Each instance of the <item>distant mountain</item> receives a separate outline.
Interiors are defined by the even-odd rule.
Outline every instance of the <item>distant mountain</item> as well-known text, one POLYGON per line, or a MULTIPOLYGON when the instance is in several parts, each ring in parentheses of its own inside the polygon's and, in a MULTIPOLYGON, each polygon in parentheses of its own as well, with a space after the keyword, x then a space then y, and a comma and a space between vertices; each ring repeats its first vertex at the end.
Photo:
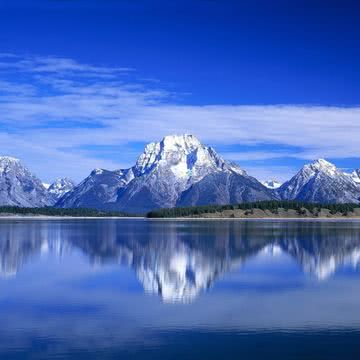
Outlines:
MULTIPOLYGON (((185 135, 177 136, 165 136, 162 141, 148 144, 134 166, 130 169, 113 171, 101 170, 95 170, 86 179, 67 194, 56 205, 60 207, 95 207, 106 209, 126 210, 128 212, 145 212, 153 209, 165 207, 172 207, 182 203, 182 195, 194 185, 204 180, 200 186, 204 199, 209 198, 205 193, 213 191, 205 185, 218 186, 215 184, 210 184, 212 177, 206 178, 211 174, 214 181, 222 181, 221 188, 232 187, 225 190, 229 196, 212 197, 211 201, 223 203, 223 199, 244 199, 261 200, 275 198, 271 192, 255 179, 250 177, 238 165, 224 161, 212 148, 202 145, 198 139, 192 135, 185 135), (234 194, 234 182, 241 186, 234 194)), ((202 200, 196 201, 196 196, 188 195, 187 199, 192 198, 191 202, 198 205, 202 200)))
POLYGON ((4 157, 0 157, 0 205, 8 205, 28 207, 40 207, 48 205, 51 203, 51 199, 46 189, 40 180, 34 175, 17 159, 10 157, 2 156, 4 157))
POLYGON ((264 186, 270 189, 275 189, 279 188, 282 184, 282 183, 274 179, 266 181, 264 181, 261 182, 264 186))
POLYGON ((360 190, 351 177, 338 169, 331 163, 323 159, 319 159, 310 164, 305 165, 295 176, 277 189, 277 192, 282 199, 287 200, 294 200, 310 202, 329 203, 360 203, 360 190))
POLYGON ((134 177, 131 169, 111 171, 102 169, 94 169, 88 177, 70 191, 60 198, 56 205, 56 206, 65 208, 88 207, 102 209, 113 209, 118 196, 118 192, 128 184, 134 177))
POLYGON ((62 178, 59 178, 55 180, 52 184, 47 187, 48 192, 54 200, 54 204, 65 194, 70 191, 75 187, 75 185, 74 181, 66 177, 62 178))

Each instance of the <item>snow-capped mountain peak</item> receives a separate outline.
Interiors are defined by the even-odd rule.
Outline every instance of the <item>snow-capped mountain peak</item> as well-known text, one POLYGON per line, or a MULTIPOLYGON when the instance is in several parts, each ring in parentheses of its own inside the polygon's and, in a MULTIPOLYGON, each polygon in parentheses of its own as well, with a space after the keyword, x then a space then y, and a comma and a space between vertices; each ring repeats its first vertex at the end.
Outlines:
POLYGON ((225 162, 215 151, 213 148, 204 146, 194 135, 185 134, 183 135, 172 135, 166 136, 159 142, 154 142, 147 145, 143 153, 138 159, 134 169, 134 174, 142 175, 150 172, 154 169, 160 167, 170 167, 174 177, 182 179, 194 176, 200 178, 204 176, 203 172, 204 168, 221 171, 222 170, 234 171, 243 174, 244 172, 239 166, 225 162))
POLYGON ((338 171, 335 165, 331 163, 326 160, 322 159, 318 159, 316 160, 310 164, 304 166, 306 167, 303 168, 310 169, 315 172, 319 171, 324 172, 332 176, 334 176, 338 171))
POLYGON ((272 180, 264 181, 260 182, 266 187, 270 189, 275 189, 279 188, 282 184, 282 183, 274 179, 270 179, 272 180))
POLYGON ((147 145, 142 155, 138 158, 135 169, 138 174, 148 173, 158 165, 170 165, 173 169, 174 174, 180 176, 185 176, 189 166, 191 167, 191 157, 195 152, 199 153, 200 161, 205 159, 204 152, 205 148, 195 136, 186 134, 184 135, 174 135, 166 136, 159 142, 154 142, 147 145))
POLYGON ((282 199, 324 203, 360 203, 360 191, 349 174, 344 173, 331 163, 323 159, 319 159, 304 166, 295 176, 280 187, 278 191, 282 199))
POLYGON ((73 189, 75 185, 74 181, 66 177, 62 178, 59 178, 54 181, 48 188, 48 192, 54 197, 55 201, 56 201, 66 193, 73 189))
POLYGON ((8 169, 14 166, 18 166, 21 165, 20 160, 16 158, 7 156, 1 156, 0 159, 0 173, 6 172, 8 169))

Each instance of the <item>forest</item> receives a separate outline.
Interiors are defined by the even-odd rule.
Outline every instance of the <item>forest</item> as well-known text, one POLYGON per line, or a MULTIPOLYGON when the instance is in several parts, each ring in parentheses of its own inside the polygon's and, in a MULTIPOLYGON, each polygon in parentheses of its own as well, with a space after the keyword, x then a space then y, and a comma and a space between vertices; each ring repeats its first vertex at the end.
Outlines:
POLYGON ((10 214, 19 215, 25 215, 29 216, 31 215, 38 216, 36 215, 49 216, 59 216, 82 217, 125 217, 130 215, 123 212, 113 211, 101 211, 96 209, 88 208, 57 208, 51 207, 31 208, 27 207, 7 206, 0 206, 0 215, 12 215, 10 214))
POLYGON ((184 207, 166 208, 152 211, 147 214, 147 218, 164 218, 197 216, 208 213, 214 213, 221 212, 225 210, 244 210, 250 214, 255 209, 268 210, 277 215, 278 209, 291 210, 296 210, 300 217, 307 210, 316 217, 320 210, 321 209, 328 209, 331 214, 341 214, 346 217, 351 212, 353 212, 355 208, 360 208, 359 204, 348 203, 344 204, 328 204, 310 203, 295 201, 259 201, 257 202, 247 202, 238 204, 224 205, 209 205, 189 207, 184 207))

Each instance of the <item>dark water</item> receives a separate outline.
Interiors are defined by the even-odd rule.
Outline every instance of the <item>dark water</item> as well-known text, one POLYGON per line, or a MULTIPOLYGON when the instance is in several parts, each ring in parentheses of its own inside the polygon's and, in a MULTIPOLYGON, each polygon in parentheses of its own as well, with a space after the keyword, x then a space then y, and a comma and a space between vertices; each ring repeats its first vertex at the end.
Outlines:
POLYGON ((360 222, 228 221, 202 221, 186 222, 130 220, 0 220, 0 359, 245 359, 360 359, 360 353, 360 233, 360 222))

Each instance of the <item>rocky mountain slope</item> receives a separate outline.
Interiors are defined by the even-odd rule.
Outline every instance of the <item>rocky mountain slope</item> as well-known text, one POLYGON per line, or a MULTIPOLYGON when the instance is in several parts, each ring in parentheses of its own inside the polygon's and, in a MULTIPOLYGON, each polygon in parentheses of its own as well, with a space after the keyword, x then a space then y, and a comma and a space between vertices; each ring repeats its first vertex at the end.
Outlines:
POLYGON ((59 178, 54 181, 47 189, 49 194, 50 194, 53 199, 54 204, 65 194, 70 191, 75 187, 75 182, 72 180, 66 177, 62 178, 59 178))
POLYGON ((7 205, 27 207, 40 207, 49 205, 52 201, 51 197, 47 190, 39 179, 34 175, 17 159, 10 157, 2 156, 4 157, 0 157, 0 205, 7 205))
POLYGON ((276 195, 270 190, 266 188, 256 179, 245 174, 240 174, 232 172, 217 172, 208 175, 200 181, 194 184, 187 190, 182 193, 176 204, 178 206, 188 206, 214 204, 233 204, 247 202, 276 199, 276 195))
POLYGON ((360 203, 360 188, 356 184, 352 177, 336 168, 336 166, 326 160, 320 159, 310 164, 305 165, 295 176, 277 189, 277 192, 281 199, 323 203, 360 203))
POLYGON ((120 170, 112 171, 101 169, 94 169, 88 177, 70 191, 60 198, 56 206, 65 208, 84 207, 91 207, 101 209, 115 209, 115 202, 118 197, 118 192, 128 184, 134 177, 131 169, 127 170, 120 170))

